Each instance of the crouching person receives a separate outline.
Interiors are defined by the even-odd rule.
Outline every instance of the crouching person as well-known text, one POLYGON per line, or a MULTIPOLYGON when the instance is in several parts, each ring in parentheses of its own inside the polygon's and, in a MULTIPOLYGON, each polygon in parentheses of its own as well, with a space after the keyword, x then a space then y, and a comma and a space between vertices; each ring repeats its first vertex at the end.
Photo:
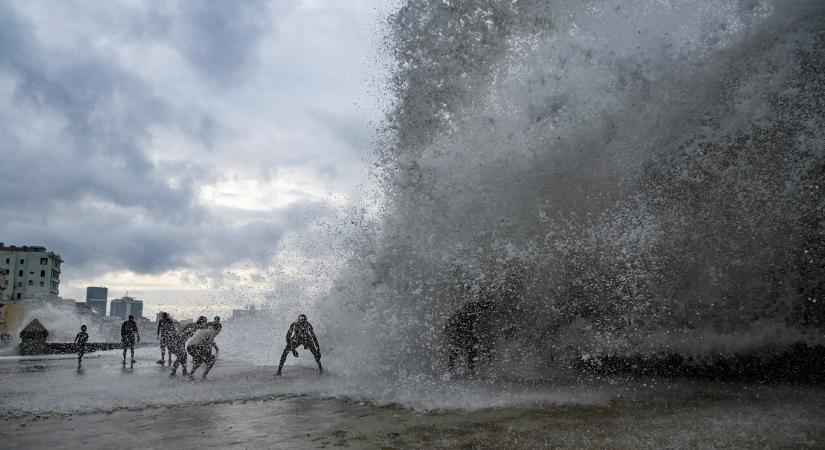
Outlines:
POLYGON ((319 343, 312 326, 307 320, 306 315, 300 314, 297 321, 291 324, 286 337, 286 346, 282 354, 276 375, 280 376, 282 373, 282 369, 289 353, 292 352, 294 356, 297 356, 297 347, 302 346, 306 349, 310 350, 314 357, 319 370, 319 374, 323 374, 323 368, 321 364, 321 355, 319 343))
POLYGON ((175 377, 178 366, 182 366, 182 373, 184 377, 188 374, 186 366, 187 359, 186 341, 196 333, 200 329, 204 328, 207 323, 206 317, 201 316, 196 322, 185 325, 182 327, 170 337, 170 343, 169 350, 170 354, 174 354, 176 358, 172 366, 172 371, 169 377, 175 377))
POLYGON ((208 373, 214 365, 216 360, 219 349, 214 340, 216 336, 220 333, 222 327, 218 316, 214 322, 208 324, 205 328, 198 330, 189 342, 187 350, 193 359, 193 366, 189 377, 193 380, 197 369, 202 365, 206 365, 202 375, 202 379, 206 379, 208 373), (215 355, 210 351, 215 348, 215 355))

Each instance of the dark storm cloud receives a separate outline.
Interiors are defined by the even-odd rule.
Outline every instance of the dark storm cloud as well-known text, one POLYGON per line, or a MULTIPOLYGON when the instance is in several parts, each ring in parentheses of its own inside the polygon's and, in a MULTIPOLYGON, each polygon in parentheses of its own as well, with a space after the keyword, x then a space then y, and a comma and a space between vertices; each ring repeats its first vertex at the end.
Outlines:
POLYGON ((0 129, 3 139, 5 170, 12 176, 0 178, 0 186, 6 207, 21 207, 35 199, 41 207, 60 201, 76 201, 88 195, 123 205, 137 205, 148 208, 177 208, 188 202, 184 190, 169 190, 142 149, 147 138, 146 127, 165 118, 165 106, 150 94, 142 83, 124 71, 116 64, 92 52, 66 54, 41 47, 33 37, 33 29, 5 6, 0 6, 0 27, 3 31, 0 53, 0 73, 9 77, 14 81, 13 104, 6 106, 9 117, 23 109, 57 119, 50 132, 58 139, 31 146, 21 142, 27 132, 28 123, 3 121, 0 129))

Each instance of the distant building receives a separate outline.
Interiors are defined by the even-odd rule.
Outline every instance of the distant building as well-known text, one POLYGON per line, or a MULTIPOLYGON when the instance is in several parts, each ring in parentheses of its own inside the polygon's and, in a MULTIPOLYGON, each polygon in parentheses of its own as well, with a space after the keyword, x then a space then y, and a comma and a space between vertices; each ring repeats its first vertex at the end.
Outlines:
POLYGON ((100 316, 106 316, 107 307, 108 291, 107 287, 97 287, 89 286, 86 290, 86 303, 100 316))
POLYGON ((119 299, 112 299, 110 306, 110 316, 125 319, 130 315, 133 315, 136 319, 142 317, 143 306, 143 302, 128 296, 125 296, 119 299))
POLYGON ((12 337, 10 335, 6 336, 4 335, 5 327, 5 314, 4 293, 8 284, 8 269, 4 267, 0 267, 0 340, 10 339, 12 337))
POLYGON ((234 309, 230 318, 230 320, 250 320, 254 319, 267 318, 271 316, 271 311, 264 309, 259 309, 253 304, 249 304, 246 309, 234 309))
POLYGON ((3 292, 0 302, 8 302, 27 299, 44 299, 57 297, 59 293, 59 287, 62 258, 57 254, 41 246, 7 246, 0 242, 0 268, 7 270, 7 286, 3 292))
POLYGON ((82 302, 77 302, 74 304, 75 308, 75 313, 82 317, 82 318, 89 317, 96 314, 92 307, 88 303, 82 302))
POLYGON ((86 301, 86 304, 99 316, 106 316, 107 308, 107 299, 91 299, 86 301))
POLYGON ((0 303, 4 298, 4 293, 8 285, 8 281, 9 269, 5 267, 0 266, 0 303))

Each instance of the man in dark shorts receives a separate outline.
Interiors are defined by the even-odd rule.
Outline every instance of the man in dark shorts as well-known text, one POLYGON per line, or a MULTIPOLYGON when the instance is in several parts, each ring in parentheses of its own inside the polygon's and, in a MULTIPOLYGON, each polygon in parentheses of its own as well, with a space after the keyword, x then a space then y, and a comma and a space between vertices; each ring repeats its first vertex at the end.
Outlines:
POLYGON ((216 321, 208 324, 206 328, 198 330, 195 334, 189 341, 187 348, 187 352, 193 357, 193 366, 189 376, 190 379, 194 379, 195 373, 200 366, 205 364, 205 369, 202 375, 202 379, 206 379, 208 373, 214 365, 216 360, 219 349, 214 341, 215 337, 219 334, 222 328, 219 317, 216 317, 216 321), (215 356, 210 352, 213 347, 216 352, 215 356))
POLYGON ((157 332, 161 353, 161 359, 156 363, 163 365, 165 358, 165 351, 169 349, 168 364, 172 365, 172 353, 170 348, 172 344, 172 339, 175 329, 175 325, 173 321, 166 312, 162 312, 160 320, 158 322, 157 332))
POLYGON ((122 363, 126 364, 126 355, 127 349, 131 349, 131 363, 135 363, 134 352, 135 343, 140 342, 140 338, 137 326, 133 316, 129 315, 127 321, 123 322, 121 329, 121 334, 123 349, 123 359, 122 363))
POLYGON ((282 354, 276 375, 280 376, 287 357, 291 351, 297 357, 297 348, 302 345, 307 349, 311 351, 314 356, 319 369, 319 374, 323 374, 323 369, 320 361, 321 357, 320 347, 311 325, 307 320, 306 315, 300 314, 297 321, 292 323, 286 336, 286 340, 287 344, 282 354))
POLYGON ((170 376, 171 379, 176 376, 177 367, 182 365, 182 372, 183 376, 189 375, 186 368, 187 358, 186 341, 197 331, 207 325, 207 318, 201 315, 196 322, 185 325, 171 338, 172 344, 169 349, 176 357, 170 376))
POLYGON ((85 354, 86 348, 86 344, 88 340, 89 336, 87 333, 87 326, 82 324, 81 330, 76 336, 74 342, 76 346, 78 357, 78 363, 80 364, 82 356, 85 354))

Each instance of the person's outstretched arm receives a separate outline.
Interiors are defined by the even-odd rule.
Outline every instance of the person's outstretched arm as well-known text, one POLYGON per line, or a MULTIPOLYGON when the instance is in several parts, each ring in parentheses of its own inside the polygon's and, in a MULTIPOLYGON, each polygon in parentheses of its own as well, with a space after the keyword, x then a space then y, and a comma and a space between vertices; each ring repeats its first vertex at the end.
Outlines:
POLYGON ((77 334, 74 340, 74 343, 77 344, 79 340, 80 336, 80 334, 77 334))

